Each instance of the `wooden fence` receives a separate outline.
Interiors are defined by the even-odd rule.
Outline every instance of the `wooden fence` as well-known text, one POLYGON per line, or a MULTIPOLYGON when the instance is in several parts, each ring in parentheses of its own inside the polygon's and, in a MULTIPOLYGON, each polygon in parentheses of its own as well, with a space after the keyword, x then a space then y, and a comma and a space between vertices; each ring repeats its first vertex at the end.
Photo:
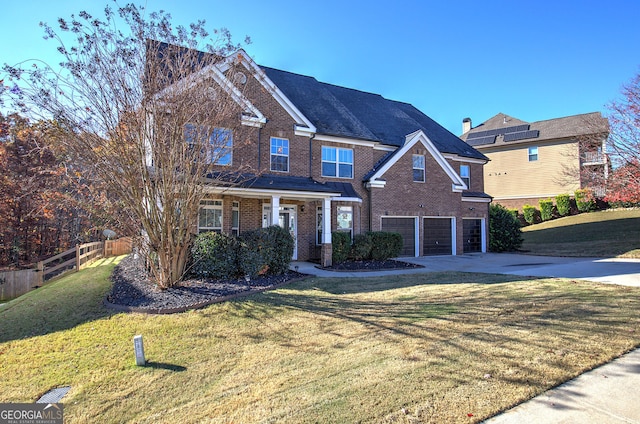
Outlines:
POLYGON ((38 262, 35 269, 0 272, 0 300, 10 300, 42 285, 53 278, 69 271, 77 271, 97 259, 130 253, 132 248, 132 238, 122 238, 117 240, 111 240, 82 244, 45 260, 38 262))

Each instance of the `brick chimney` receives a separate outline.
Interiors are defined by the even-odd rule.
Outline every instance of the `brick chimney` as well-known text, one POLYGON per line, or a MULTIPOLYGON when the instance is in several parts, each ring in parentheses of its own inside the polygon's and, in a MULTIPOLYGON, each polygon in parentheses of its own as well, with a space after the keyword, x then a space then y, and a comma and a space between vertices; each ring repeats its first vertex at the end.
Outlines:
POLYGON ((464 134, 471 130, 472 126, 472 122, 471 118, 467 117, 462 120, 462 133, 464 134))

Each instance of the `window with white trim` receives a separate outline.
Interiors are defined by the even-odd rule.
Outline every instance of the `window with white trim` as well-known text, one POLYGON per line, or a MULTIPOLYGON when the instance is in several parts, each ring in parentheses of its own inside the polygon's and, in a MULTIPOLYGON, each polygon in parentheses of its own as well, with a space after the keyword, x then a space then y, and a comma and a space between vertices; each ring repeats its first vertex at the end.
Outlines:
POLYGON ((240 206, 240 202, 238 201, 233 201, 232 204, 232 235, 237 237, 239 234, 239 224, 240 206))
POLYGON ((289 172, 289 140, 275 137, 271 137, 270 146, 270 164, 271 162, 270 169, 271 171, 282 172, 289 172))
POLYGON ((413 169, 413 182, 425 182, 425 155, 412 155, 413 169))
POLYGON ((468 165, 460 165, 460 176, 463 181, 466 185, 469 190, 470 188, 470 166, 468 165))
POLYGON ((232 161, 233 137, 232 129, 214 127, 213 130, 205 126, 199 126, 188 123, 185 124, 184 133, 185 140, 193 149, 196 145, 200 144, 204 155, 206 152, 206 158, 209 163, 220 165, 231 165, 232 161), (209 140, 209 146, 205 146, 205 140, 209 140), (202 140, 199 144, 197 140, 202 140))
POLYGON ((349 178, 353 178, 353 171, 354 157, 352 149, 339 148, 326 146, 322 146, 322 164, 321 168, 322 176, 327 177, 349 178))
POLYGON ((537 161, 538 159, 538 148, 537 146, 533 146, 528 148, 528 161, 530 162, 537 161))
POLYGON ((337 231, 349 232, 351 239, 353 234, 353 206, 337 206, 337 231))
POLYGON ((213 231, 218 233, 222 232, 223 214, 223 204, 221 200, 202 200, 200 203, 198 226, 198 232, 202 232, 213 231))

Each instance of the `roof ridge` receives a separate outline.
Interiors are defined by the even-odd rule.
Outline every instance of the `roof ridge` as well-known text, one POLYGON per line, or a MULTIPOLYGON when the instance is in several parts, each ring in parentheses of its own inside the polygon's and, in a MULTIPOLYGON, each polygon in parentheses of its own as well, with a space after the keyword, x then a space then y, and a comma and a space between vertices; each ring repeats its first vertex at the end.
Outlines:
POLYGON ((559 120, 570 118, 573 118, 583 116, 598 114, 602 117, 602 113, 598 111, 594 111, 594 112, 583 113, 565 116, 560 117, 541 120, 536 121, 532 121, 531 124, 559 120))

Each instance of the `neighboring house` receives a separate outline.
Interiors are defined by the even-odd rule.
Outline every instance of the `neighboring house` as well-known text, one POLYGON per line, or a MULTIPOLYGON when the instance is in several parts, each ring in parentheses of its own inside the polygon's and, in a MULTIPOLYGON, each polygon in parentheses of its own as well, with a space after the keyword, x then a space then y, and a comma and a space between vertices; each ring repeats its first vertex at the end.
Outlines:
POLYGON ((231 140, 225 166, 212 165, 212 176, 241 164, 260 171, 233 185, 210 184, 207 198, 202 200, 198 231, 218 231, 233 234, 274 224, 287 228, 295 239, 294 260, 320 259, 325 266, 331 263, 331 231, 345 231, 351 235, 380 230, 401 232, 404 242, 403 256, 441 255, 486 251, 489 196, 484 193, 483 168, 487 158, 411 105, 386 99, 379 95, 319 82, 314 78, 257 65, 242 49, 218 64, 214 73, 218 84, 233 85, 242 123, 238 134, 226 134, 227 139, 249 141, 235 149, 231 140), (242 73, 226 79, 227 63, 242 64, 242 73))
POLYGON ((461 138, 487 156, 491 160, 484 168, 485 191, 492 196, 495 202, 507 207, 520 209, 526 204, 537 206, 540 199, 552 198, 559 194, 573 194, 577 189, 592 188, 598 196, 604 194, 604 186, 610 166, 606 151, 606 142, 608 134, 608 121, 598 112, 565 117, 529 123, 500 113, 473 129, 469 118, 463 119, 463 133, 461 138))

